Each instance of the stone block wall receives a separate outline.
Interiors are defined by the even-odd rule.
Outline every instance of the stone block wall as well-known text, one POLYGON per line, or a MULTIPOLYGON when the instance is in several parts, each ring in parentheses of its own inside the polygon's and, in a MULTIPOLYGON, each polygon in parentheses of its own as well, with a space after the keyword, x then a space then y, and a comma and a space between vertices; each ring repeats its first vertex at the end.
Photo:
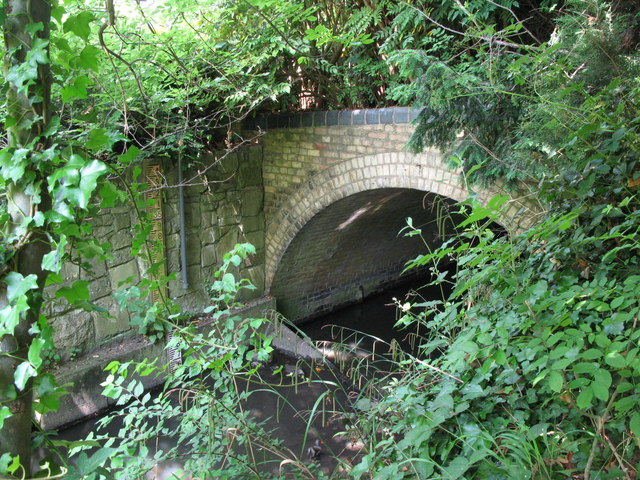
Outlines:
MULTIPOLYGON (((251 242, 258 252, 233 272, 241 278, 249 278, 258 289, 254 291, 243 290, 239 299, 244 301, 260 296, 264 289, 264 221, 262 171, 262 149, 259 145, 241 149, 225 157, 213 154, 204 155, 186 169, 183 177, 191 183, 185 190, 185 218, 188 288, 183 288, 180 273, 180 267, 177 163, 166 159, 163 163, 163 171, 168 187, 163 190, 163 212, 167 274, 176 273, 168 288, 168 296, 178 302, 184 312, 200 313, 210 302, 206 289, 214 281, 214 273, 222 263, 223 257, 237 243, 251 242)), ((64 265, 62 274, 69 285, 78 280, 86 281, 90 292, 90 300, 110 313, 109 319, 96 312, 88 312, 70 309, 64 300, 54 298, 57 287, 47 289, 47 312, 55 329, 54 340, 62 360, 81 354, 106 343, 117 342, 119 337, 133 335, 137 331, 131 329, 127 312, 119 311, 112 293, 120 288, 134 283, 146 272, 147 266, 140 255, 136 257, 131 256, 132 230, 136 220, 133 209, 125 207, 103 209, 95 218, 90 219, 95 237, 111 245, 110 259, 104 262, 90 261, 93 270, 86 271, 73 264, 64 265)))
POLYGON ((64 299, 55 298, 55 292, 61 285, 57 285, 45 289, 45 310, 55 330, 54 341, 62 360, 79 355, 107 340, 129 330, 129 316, 117 309, 113 297, 113 292, 129 278, 138 278, 143 268, 139 258, 132 258, 130 251, 131 247, 131 235, 132 217, 130 209, 123 207, 102 210, 99 215, 89 220, 93 230, 93 235, 102 242, 109 242, 111 246, 110 258, 105 261, 89 260, 90 270, 85 269, 73 263, 63 265, 62 274, 66 281, 65 285, 69 286, 79 280, 87 283, 91 302, 111 313, 109 319, 96 311, 88 312, 80 309, 72 310, 64 299))
MULTIPOLYGON (((192 170, 185 173, 185 179, 193 178, 194 185, 185 189, 185 198, 188 290, 183 288, 180 273, 178 194, 177 188, 167 190, 164 204, 165 226, 165 241, 168 273, 176 273, 176 278, 169 283, 169 296, 179 302, 185 311, 199 312, 210 302, 206 289, 214 282, 214 273, 222 263, 224 254, 231 250, 235 244, 248 242, 256 246, 256 254, 242 264, 234 274, 241 278, 248 278, 257 288, 253 293, 243 289, 239 299, 246 300, 260 296, 264 289, 264 221, 262 173, 262 148, 258 145, 241 150, 222 159, 215 155, 209 155, 194 163, 192 170), (204 173, 198 176, 197 170, 204 173)), ((177 184, 177 166, 165 170, 169 186, 177 184)))

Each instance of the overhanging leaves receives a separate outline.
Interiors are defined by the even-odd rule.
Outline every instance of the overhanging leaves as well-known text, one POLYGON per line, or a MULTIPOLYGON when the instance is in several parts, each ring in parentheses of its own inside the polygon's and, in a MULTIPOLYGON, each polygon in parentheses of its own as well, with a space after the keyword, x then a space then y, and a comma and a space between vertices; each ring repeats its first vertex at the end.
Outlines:
POLYGON ((38 288, 37 279, 36 274, 31 274, 24 278, 19 272, 10 272, 4 277, 4 282, 7 286, 7 297, 9 301, 13 303, 20 299, 28 292, 38 288))

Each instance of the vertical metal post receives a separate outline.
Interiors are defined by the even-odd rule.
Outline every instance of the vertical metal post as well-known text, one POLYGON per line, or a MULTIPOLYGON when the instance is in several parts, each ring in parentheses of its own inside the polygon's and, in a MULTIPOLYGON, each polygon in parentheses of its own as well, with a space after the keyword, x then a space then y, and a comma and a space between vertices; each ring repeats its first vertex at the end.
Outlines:
POLYGON ((179 199, 179 230, 180 248, 181 270, 182 287, 186 290, 189 288, 187 272, 187 250, 186 239, 185 220, 184 197, 183 172, 182 155, 179 155, 178 160, 178 183, 179 199))

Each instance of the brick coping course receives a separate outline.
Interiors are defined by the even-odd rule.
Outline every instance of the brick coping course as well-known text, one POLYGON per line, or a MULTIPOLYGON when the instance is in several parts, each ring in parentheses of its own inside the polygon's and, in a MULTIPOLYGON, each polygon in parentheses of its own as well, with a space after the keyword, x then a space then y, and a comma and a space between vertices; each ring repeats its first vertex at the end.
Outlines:
POLYGON ((373 125, 406 124, 414 122, 422 109, 418 107, 388 107, 384 108, 344 110, 324 111, 307 111, 288 113, 261 114, 254 118, 245 119, 244 129, 249 130, 258 130, 334 126, 373 125))

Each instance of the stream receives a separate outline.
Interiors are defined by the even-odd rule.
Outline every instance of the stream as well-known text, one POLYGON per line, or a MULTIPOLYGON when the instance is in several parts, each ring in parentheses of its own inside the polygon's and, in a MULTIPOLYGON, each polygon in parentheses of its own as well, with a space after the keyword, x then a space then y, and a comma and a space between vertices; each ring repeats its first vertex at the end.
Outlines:
MULTIPOLYGON (((368 394, 366 388, 374 388, 376 380, 371 372, 385 370, 385 357, 380 354, 389 352, 389 345, 396 342, 406 350, 413 350, 410 332, 397 332, 393 327, 398 313, 393 299, 403 300, 408 290, 418 287, 414 284, 397 287, 367 298, 362 302, 313 320, 299 327, 302 332, 313 340, 328 361, 324 363, 309 363, 276 352, 269 363, 260 367, 258 373, 265 382, 276 386, 273 391, 261 388, 251 388, 252 393, 242 406, 253 418, 264 421, 267 429, 277 431, 276 436, 283 441, 282 446, 304 463, 329 475, 339 472, 342 468, 337 459, 344 464, 356 463, 363 445, 358 437, 349 432, 347 415, 338 412, 349 412, 358 407, 358 401, 368 394), (377 353, 373 358, 369 352, 377 353)), ((296 469, 264 449, 256 448, 253 454, 264 472, 276 474, 296 469)), ((96 430, 97 419, 89 419, 60 432, 60 437, 66 440, 77 440, 96 430)), ((179 462, 161 462, 145 478, 156 480, 173 479, 181 467, 179 462)), ((166 450, 175 440, 164 438, 155 442, 154 448, 166 450)), ((425 300, 439 298, 439 291, 425 290, 420 293, 425 300)), ((110 427, 112 434, 117 434, 115 425, 110 427)))

